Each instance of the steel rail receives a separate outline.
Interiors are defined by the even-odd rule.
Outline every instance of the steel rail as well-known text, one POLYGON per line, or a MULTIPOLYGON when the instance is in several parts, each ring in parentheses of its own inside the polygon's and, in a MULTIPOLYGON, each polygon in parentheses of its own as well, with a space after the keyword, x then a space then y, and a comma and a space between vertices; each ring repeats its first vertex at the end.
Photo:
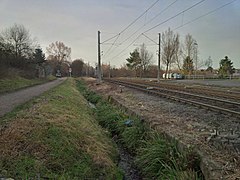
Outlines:
MULTIPOLYGON (((218 97, 224 97, 224 99, 229 99, 238 100, 239 102, 240 98, 240 92, 229 90, 226 91, 213 89, 208 89, 205 87, 198 87, 192 86, 194 87, 185 88, 186 86, 181 85, 177 84, 173 84, 164 82, 161 82, 161 84, 157 84, 153 82, 142 81, 138 80, 134 80, 134 82, 147 84, 153 86, 160 87, 160 85, 168 88, 180 91, 194 93, 204 94, 213 96, 218 97)), ((124 81, 126 81, 125 79, 124 81)), ((127 81, 129 81, 128 79, 127 81)))
MULTIPOLYGON (((173 90, 168 90, 164 89, 165 93, 161 92, 158 91, 159 88, 152 87, 146 86, 148 85, 134 83, 117 80, 107 79, 105 79, 106 81, 120 85, 126 86, 138 90, 163 97, 174 100, 180 102, 186 103, 197 106, 206 108, 212 110, 217 111, 229 115, 233 115, 239 117, 240 117, 240 112, 229 109, 228 109, 214 105, 212 105, 184 98, 172 95, 167 94, 168 91, 172 92, 173 90)), ((240 103, 230 101, 221 99, 203 96, 196 95, 188 93, 174 91, 175 92, 193 97, 196 97, 208 100, 215 100, 213 101, 229 104, 239 106, 240 104, 240 103)))

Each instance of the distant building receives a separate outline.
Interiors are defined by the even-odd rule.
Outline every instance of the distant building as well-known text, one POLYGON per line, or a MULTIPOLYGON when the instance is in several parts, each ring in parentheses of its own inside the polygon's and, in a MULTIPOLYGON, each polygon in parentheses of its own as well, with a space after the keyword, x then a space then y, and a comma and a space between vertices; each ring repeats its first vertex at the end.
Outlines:
POLYGON ((234 73, 239 74, 240 74, 240 69, 235 69, 234 73))
POLYGON ((233 75, 233 77, 240 77, 240 69, 235 69, 233 75))

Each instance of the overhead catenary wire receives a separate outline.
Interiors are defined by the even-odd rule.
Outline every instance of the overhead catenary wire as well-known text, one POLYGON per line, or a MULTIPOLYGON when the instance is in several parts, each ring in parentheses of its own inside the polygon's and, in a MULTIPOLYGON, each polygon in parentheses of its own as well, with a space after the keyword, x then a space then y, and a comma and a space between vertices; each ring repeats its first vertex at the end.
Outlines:
POLYGON ((101 43, 102 44, 110 40, 115 38, 115 37, 119 36, 124 32, 130 27, 143 16, 153 7, 161 0, 156 0, 152 5, 151 4, 149 8, 148 8, 134 20, 128 25, 117 34, 110 38, 106 40, 101 43))
POLYGON ((148 32, 152 30, 161 25, 162 25, 178 16, 181 15, 181 14, 186 12, 200 4, 204 2, 205 1, 207 0, 202 0, 198 2, 182 11, 173 16, 162 22, 154 26, 143 32, 144 33, 148 32))
POLYGON ((117 41, 120 35, 120 33, 116 38, 113 43, 103 56, 104 57, 108 54, 117 41))
POLYGON ((200 19, 209 15, 227 6, 239 0, 233 0, 216 8, 200 16, 198 16, 198 17, 191 20, 185 23, 183 23, 179 26, 173 29, 174 30, 180 29, 181 28, 200 19))
POLYGON ((175 1, 162 10, 161 12, 156 15, 148 21, 142 26, 139 28, 133 33, 125 39, 119 44, 121 44, 125 43, 127 40, 138 32, 145 26, 151 22, 160 15, 168 9, 179 0, 175 0, 175 1))
POLYGON ((227 3, 212 10, 200 16, 185 23, 184 23, 181 25, 173 29, 174 30, 176 30, 187 25, 200 19, 213 13, 225 7, 226 6, 227 6, 235 2, 235 1, 239 1, 238 0, 234 0, 232 1, 227 3))
POLYGON ((153 40, 143 33, 141 34, 151 41, 157 45, 159 44, 153 40))
MULTIPOLYGON (((129 38, 130 38, 136 34, 138 32, 145 26, 151 22, 159 16, 173 5, 179 0, 176 0, 170 4, 160 12, 157 14, 152 18, 148 21, 144 23, 144 25, 139 28, 135 31, 129 36, 122 41, 121 40, 120 45, 124 44, 125 42, 129 40, 129 38)), ((156 1, 151 7, 150 5, 150 8, 147 8, 149 9, 145 11, 145 12, 149 10, 158 2, 156 1)), ((116 37, 115 35, 114 37, 116 37)), ((109 52, 111 51, 107 51, 109 52)), ((107 53, 109 54, 111 53, 107 53)))
MULTIPOLYGON (((133 40, 135 41, 133 41, 124 49, 119 53, 112 58, 110 58, 107 60, 112 59, 118 57, 119 57, 120 53, 121 54, 128 49, 128 46, 129 48, 132 44, 133 46, 133 43, 137 41, 140 37, 142 35, 146 37, 148 39, 154 43, 155 44, 148 44, 151 45, 157 45, 159 44, 155 42, 155 41, 144 34, 143 33, 139 35, 139 37, 138 35, 136 39, 133 40)), ((121 55, 120 57, 122 57, 121 55)))
POLYGON ((137 36, 130 44, 116 55, 110 59, 113 59, 117 57, 130 47, 130 46, 140 38, 142 34, 141 34, 137 36))
MULTIPOLYGON (((183 17, 185 12, 188 11, 193 8, 207 0, 202 0, 193 5, 180 12, 173 16, 158 24, 150 28, 142 33, 132 42, 124 49, 119 53, 115 56, 114 55, 113 59, 120 56, 124 51, 130 47, 133 43, 139 39, 140 35, 144 35, 144 33, 148 32, 165 23, 171 20, 180 15, 182 15, 182 21, 181 25, 175 28, 174 30, 178 29, 198 20, 215 12, 239 0, 233 0, 214 9, 200 16, 189 21, 185 23, 184 24, 183 17)), ((144 26, 147 24, 146 22, 144 26)), ((124 56, 126 54, 125 52, 124 56)))
POLYGON ((139 16, 133 21, 125 28, 118 34, 121 34, 125 31, 130 27, 138 20, 144 15, 153 7, 161 0, 157 0, 148 8, 139 16))
MULTIPOLYGON (((150 31, 163 24, 164 24, 169 21, 182 14, 183 13, 184 13, 188 11, 197 6, 207 0, 202 0, 198 2, 187 8, 173 16, 158 24, 154 26, 143 32, 143 34, 144 34, 150 31)), ((127 46, 128 47, 123 50, 125 50, 132 45, 135 41, 133 43, 129 43, 131 44, 127 46)), ((114 58, 119 56, 117 55, 118 56, 114 56, 114 58)))
POLYGON ((143 16, 153 7, 161 0, 156 0, 152 5, 151 4, 149 8, 148 8, 139 16, 127 26, 116 35, 108 39, 101 43, 101 44, 106 42, 110 40, 115 38, 116 37, 117 37, 112 45, 109 47, 104 55, 104 56, 110 52, 112 48, 115 44, 122 33, 124 32, 130 27, 143 16))
MULTIPOLYGON (((101 45, 113 45, 113 42, 108 42, 110 43, 105 43, 101 45)), ((116 46, 122 45, 119 43, 114 43, 115 47, 116 46)))
POLYGON ((105 44, 104 43, 109 41, 120 35, 119 33, 117 34, 112 37, 108 39, 103 41, 102 43, 101 41, 101 44, 105 44))
POLYGON ((175 1, 168 5, 167 7, 157 14, 146 23, 147 24, 148 24, 158 17, 159 16, 173 5, 179 0, 175 0, 175 1))

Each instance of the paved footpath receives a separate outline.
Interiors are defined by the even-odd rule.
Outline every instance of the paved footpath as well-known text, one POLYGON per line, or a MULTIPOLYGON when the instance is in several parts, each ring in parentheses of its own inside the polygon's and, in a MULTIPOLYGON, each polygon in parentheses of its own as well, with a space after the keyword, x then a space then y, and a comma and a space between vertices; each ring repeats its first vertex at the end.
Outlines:
POLYGON ((28 101, 33 98, 33 97, 38 96, 48 90, 60 84, 66 80, 68 78, 59 78, 59 79, 46 83, 39 85, 38 85, 24 89, 14 92, 6 94, 0 95, 0 117, 1 117, 5 114, 11 111, 17 106, 23 104, 23 103, 28 101))

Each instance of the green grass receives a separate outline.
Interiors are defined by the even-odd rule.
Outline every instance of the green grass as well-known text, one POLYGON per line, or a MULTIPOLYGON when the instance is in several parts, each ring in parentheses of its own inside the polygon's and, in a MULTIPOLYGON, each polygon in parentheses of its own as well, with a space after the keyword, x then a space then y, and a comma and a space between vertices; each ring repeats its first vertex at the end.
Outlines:
POLYGON ((153 131, 152 131, 147 140, 145 140, 142 146, 138 150, 136 158, 136 162, 142 171, 145 176, 150 177, 157 179, 174 179, 177 177, 182 180, 189 179, 193 180, 194 179, 201 179, 201 177, 198 177, 199 165, 200 161, 199 157, 195 154, 189 148, 189 152, 184 153, 180 153, 177 148, 176 142, 169 142, 165 139, 159 134, 153 131))
POLYGON ((31 79, 27 79, 19 76, 15 76, 15 77, 0 79, 0 94, 3 93, 14 91, 19 89, 35 85, 40 84, 41 84, 48 81, 56 79, 52 75, 45 79, 37 79, 39 78, 31 79))
POLYGON ((96 104, 95 114, 96 118, 101 126, 105 128, 112 133, 112 136, 118 136, 118 139, 129 152, 134 156, 137 167, 141 170, 143 177, 150 179, 173 179, 186 180, 203 179, 199 170, 200 158, 190 149, 184 154, 180 153, 177 148, 176 142, 169 142, 161 135, 157 132, 149 128, 146 124, 135 117, 129 116, 120 110, 114 107, 109 103, 105 100, 93 92, 87 92, 89 91, 83 81, 77 80, 77 86, 79 91, 83 94, 85 98, 91 102, 96 104), (132 123, 130 125, 126 125, 125 122, 130 119, 132 123))
POLYGON ((53 89, 39 97, 18 108, 13 112, 6 116, 0 119, 2 129, 0 139, 1 144, 0 149, 0 174, 6 177, 12 177, 18 179, 34 179, 38 178, 63 179, 85 179, 90 178, 94 179, 98 178, 109 179, 122 179, 122 172, 117 168, 116 164, 118 156, 115 143, 113 143, 108 133, 99 126, 88 106, 87 102, 77 90, 73 79, 69 79, 61 85, 53 89))

